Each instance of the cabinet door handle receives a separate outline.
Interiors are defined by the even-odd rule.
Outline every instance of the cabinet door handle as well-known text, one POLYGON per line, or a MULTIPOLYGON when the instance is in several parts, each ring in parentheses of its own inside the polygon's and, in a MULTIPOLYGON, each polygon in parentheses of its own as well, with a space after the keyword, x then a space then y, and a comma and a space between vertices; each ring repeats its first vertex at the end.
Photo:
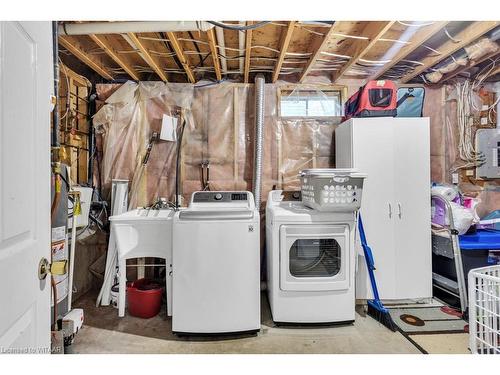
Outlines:
POLYGON ((401 205, 398 201, 398 215, 401 220, 402 214, 401 205))
POLYGON ((391 203, 388 203, 389 213, 388 211, 389 217, 390 218, 392 218, 392 207, 391 203))

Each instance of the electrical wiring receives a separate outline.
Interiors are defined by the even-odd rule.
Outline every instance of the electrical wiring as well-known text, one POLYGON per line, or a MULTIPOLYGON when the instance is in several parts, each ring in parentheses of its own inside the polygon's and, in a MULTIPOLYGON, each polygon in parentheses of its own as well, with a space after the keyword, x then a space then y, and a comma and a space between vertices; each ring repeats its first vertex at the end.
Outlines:
POLYGON ((433 48, 428 46, 424 44, 422 44, 422 48, 423 47, 437 54, 437 55, 441 55, 442 53, 437 50, 433 49, 433 48))
MULTIPOLYGON (((453 167, 452 172, 461 169, 469 168, 478 166, 484 163, 484 155, 475 149, 473 131, 473 110, 478 110, 474 104, 475 88, 475 81, 466 80, 462 83, 458 82, 455 85, 457 108, 456 112, 457 116, 457 126, 459 133, 459 142, 458 147, 460 159, 466 163, 462 165, 454 168, 453 167)), ((451 126, 450 120, 447 116, 446 120, 448 126, 451 126)))
POLYGON ((390 60, 371 60, 360 58, 359 61, 361 61, 365 63, 374 64, 381 64, 383 65, 388 63, 392 61, 390 60))
POLYGON ((149 50, 148 52, 152 54, 153 55, 167 57, 172 57, 176 54, 172 52, 163 52, 159 51, 149 50))
POLYGON ((311 71, 337 71, 340 69, 336 67, 325 67, 323 68, 312 68, 311 71))
POLYGON ((307 53, 291 52, 286 52, 285 55, 296 56, 298 59, 301 56, 309 56, 313 54, 311 53, 307 53))
POLYGON ((381 42, 385 42, 396 43, 408 45, 412 43, 409 41, 398 40, 389 38, 380 38, 376 41, 381 42))
POLYGON ((399 60, 402 62, 414 63, 413 64, 424 66, 422 65, 426 65, 423 63, 418 61, 403 59, 399 60))
POLYGON ((178 41, 184 41, 191 42, 195 44, 198 44, 209 45, 209 43, 201 40, 195 39, 192 37, 190 38, 177 38, 178 41))
POLYGON ((310 33, 316 35, 323 36, 326 34, 319 32, 318 32, 314 30, 312 30, 306 27, 303 26, 300 28, 310 33))
MULTIPOLYGON (((201 51, 196 40, 195 40, 193 35, 191 31, 188 31, 188 34, 192 40, 194 46, 197 52, 201 54, 201 51)), ((199 65, 197 66, 203 66, 203 64, 206 58, 207 57, 203 58, 200 55, 199 58, 199 65)))
POLYGON ((267 46, 259 45, 255 45, 250 47, 252 49, 263 49, 271 51, 279 54, 281 51, 267 46))
POLYGON ((60 119, 61 122, 64 119, 66 119, 66 128, 67 126, 67 117, 69 113, 70 103, 70 94, 69 96, 70 90, 70 85, 69 78, 67 73, 66 68, 62 61, 60 57, 58 57, 59 63, 60 61, 60 66, 62 66, 65 74, 66 82, 66 110, 64 114, 60 119))
POLYGON ((238 25, 226 24, 221 22, 213 21, 206 21, 209 23, 215 26, 216 26, 220 27, 224 29, 240 31, 253 30, 264 26, 270 23, 272 21, 263 21, 255 23, 255 24, 243 26, 238 25))
POLYGON ((451 36, 448 31, 446 27, 443 28, 443 29, 446 35, 449 39, 455 43, 459 43, 462 41, 460 40, 459 40, 451 36))
POLYGON ((329 52, 321 51, 321 54, 328 56, 331 56, 346 59, 351 59, 351 56, 338 54, 329 52))
POLYGON ((298 26, 303 27, 301 26, 308 25, 314 27, 331 27, 334 23, 336 21, 298 21, 298 26))
POLYGON ((136 49, 132 50, 116 50, 115 52, 119 54, 125 54, 140 53, 140 51, 136 49))
POLYGON ((421 27, 433 25, 436 22, 431 22, 416 24, 417 23, 410 24, 400 21, 395 21, 404 26, 411 27, 421 27))
MULTIPOLYGON (((341 33, 333 33, 330 35, 350 39, 367 40, 371 39, 368 37, 362 36, 352 35, 341 33)), ((324 35, 323 33, 322 35, 324 35)))

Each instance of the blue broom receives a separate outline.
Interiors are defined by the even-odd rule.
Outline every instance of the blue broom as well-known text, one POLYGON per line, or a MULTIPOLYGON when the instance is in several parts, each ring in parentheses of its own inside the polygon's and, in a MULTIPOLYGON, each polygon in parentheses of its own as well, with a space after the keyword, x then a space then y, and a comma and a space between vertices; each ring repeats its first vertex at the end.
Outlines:
POLYGON ((371 249, 368 245, 367 242, 362 221, 361 214, 359 214, 358 221, 358 227, 360 235, 361 244, 363 248, 364 254, 372 288, 374 299, 367 301, 368 309, 367 314, 374 318, 392 331, 396 331, 397 328, 387 308, 385 308, 380 299, 374 273, 375 268, 374 261, 371 249))

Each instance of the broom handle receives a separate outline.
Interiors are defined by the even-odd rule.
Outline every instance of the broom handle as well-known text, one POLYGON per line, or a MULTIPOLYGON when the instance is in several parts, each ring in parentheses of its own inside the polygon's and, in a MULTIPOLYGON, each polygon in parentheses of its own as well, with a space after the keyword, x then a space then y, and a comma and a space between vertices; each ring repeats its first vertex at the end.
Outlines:
POLYGON ((366 261, 367 267, 374 296, 375 301, 380 301, 380 299, 374 273, 375 268, 374 263, 372 252, 370 247, 368 246, 364 229, 362 221, 361 214, 359 214, 358 219, 358 227, 360 235, 361 245, 362 245, 366 261))

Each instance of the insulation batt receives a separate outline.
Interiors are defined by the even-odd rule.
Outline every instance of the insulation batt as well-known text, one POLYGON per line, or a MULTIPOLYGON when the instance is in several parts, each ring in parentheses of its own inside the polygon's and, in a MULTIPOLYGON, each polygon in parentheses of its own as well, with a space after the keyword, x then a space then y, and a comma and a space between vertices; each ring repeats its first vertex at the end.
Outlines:
POLYGON ((483 38, 478 41, 464 48, 468 56, 471 60, 475 60, 479 59, 487 54, 491 54, 499 50, 499 44, 493 41, 488 38, 483 38))
POLYGON ((465 66, 468 62, 467 58, 460 58, 454 60, 450 63, 438 69, 441 73, 445 74, 450 73, 461 67, 465 66))
POLYGON ((442 79, 443 75, 440 71, 433 71, 433 72, 426 74, 425 77, 426 80, 432 83, 436 83, 440 81, 442 79))

